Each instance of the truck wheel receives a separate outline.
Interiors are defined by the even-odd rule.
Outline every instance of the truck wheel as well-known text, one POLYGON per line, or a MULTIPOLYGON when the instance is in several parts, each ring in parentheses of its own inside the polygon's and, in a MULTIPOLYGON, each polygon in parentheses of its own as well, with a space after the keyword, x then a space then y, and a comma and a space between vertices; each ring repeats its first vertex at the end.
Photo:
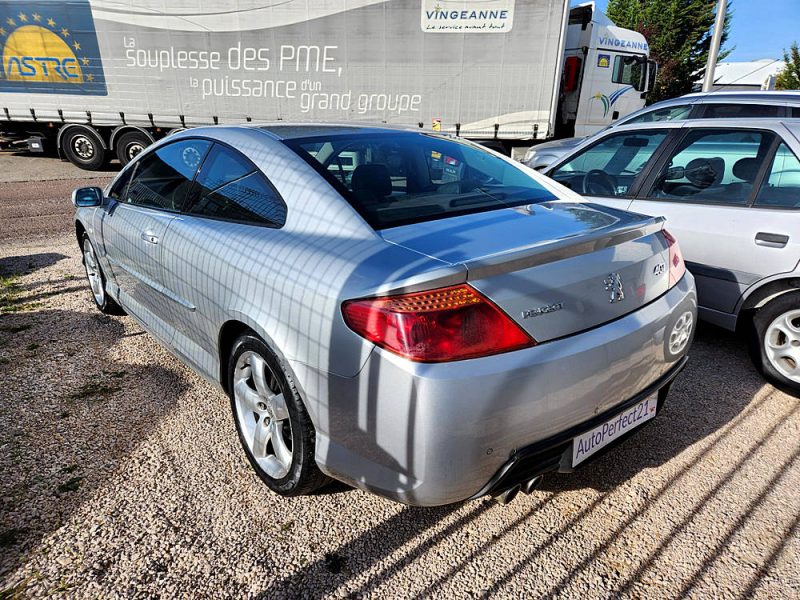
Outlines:
POLYGON ((115 152, 118 159, 122 166, 126 165, 134 158, 145 148, 152 143, 151 139, 146 135, 139 131, 130 131, 121 135, 116 142, 115 147, 115 152))
POLYGON ((796 395, 800 392, 800 292, 785 293, 771 301, 755 313, 750 342, 751 355, 755 365, 767 379, 778 387, 796 395))
POLYGON ((103 146, 102 142, 97 133, 90 128, 79 126, 72 127, 66 130, 61 139, 61 150, 64 156, 73 164, 85 170, 99 170, 106 162, 108 153, 103 146))

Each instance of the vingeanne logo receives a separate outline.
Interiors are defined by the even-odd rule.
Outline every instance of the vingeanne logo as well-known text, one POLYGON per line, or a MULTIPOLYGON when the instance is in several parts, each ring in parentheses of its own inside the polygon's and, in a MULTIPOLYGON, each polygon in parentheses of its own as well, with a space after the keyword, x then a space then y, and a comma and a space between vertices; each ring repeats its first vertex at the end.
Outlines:
POLYGON ((427 33, 506 33, 512 30, 515 0, 421 0, 421 29, 427 33))
POLYGON ((91 11, 88 1, 63 3, 59 2, 12 2, 0 2, 0 92, 10 92, 107 95, 107 90, 91 11))

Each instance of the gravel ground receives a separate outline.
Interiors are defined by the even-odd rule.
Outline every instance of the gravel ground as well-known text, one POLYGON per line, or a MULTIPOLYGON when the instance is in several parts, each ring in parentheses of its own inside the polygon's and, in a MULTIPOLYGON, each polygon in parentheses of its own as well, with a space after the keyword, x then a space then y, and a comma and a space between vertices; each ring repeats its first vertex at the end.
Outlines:
POLYGON ((80 183, 66 180, 46 187, 36 181, 17 188, 0 182, 0 303, 16 310, 0 319, 0 597, 37 597, 63 593, 70 597, 411 597, 520 596, 601 597, 732 597, 797 598, 800 593, 800 403, 763 382, 753 369, 741 341, 721 330, 701 326, 686 371, 677 379, 662 415, 637 435, 579 473, 547 477, 541 489, 502 508, 488 499, 433 509, 407 507, 338 485, 307 498, 281 499, 269 492, 251 471, 238 445, 227 399, 177 361, 127 318, 109 318, 96 313, 83 278, 78 251, 58 194, 80 183), (8 211, 7 204, 23 201, 26 193, 57 213, 63 226, 34 236, 33 214, 8 211))
POLYGON ((61 235, 72 227, 74 210, 69 200, 73 189, 80 186, 105 186, 120 166, 110 166, 107 170, 98 172, 83 171, 66 162, 51 157, 2 152, 0 158, 0 242, 9 243, 13 240, 25 241, 31 239, 61 235))

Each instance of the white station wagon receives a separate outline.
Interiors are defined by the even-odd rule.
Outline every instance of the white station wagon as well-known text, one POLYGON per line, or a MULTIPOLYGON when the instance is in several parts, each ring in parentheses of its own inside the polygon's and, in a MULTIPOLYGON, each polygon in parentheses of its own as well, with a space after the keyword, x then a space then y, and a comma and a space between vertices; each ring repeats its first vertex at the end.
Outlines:
POLYGON ((770 381, 796 392, 800 389, 800 158, 800 119, 756 119, 752 120, 704 119, 680 122, 641 123, 616 127, 587 141, 545 172, 552 178, 597 203, 647 215, 666 216, 668 229, 676 236, 684 252, 687 266, 696 278, 700 317, 721 327, 748 333, 754 363, 770 381))

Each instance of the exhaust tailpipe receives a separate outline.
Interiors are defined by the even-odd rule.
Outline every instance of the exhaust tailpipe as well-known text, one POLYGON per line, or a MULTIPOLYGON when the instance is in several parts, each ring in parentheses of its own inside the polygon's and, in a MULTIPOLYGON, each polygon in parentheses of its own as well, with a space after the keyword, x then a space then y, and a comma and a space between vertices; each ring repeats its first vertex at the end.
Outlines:
POLYGON ((522 485, 522 490, 524 493, 529 495, 539 487, 543 479, 543 475, 538 475, 540 476, 535 477, 522 485))
POLYGON ((520 490, 520 485, 516 484, 510 488, 500 493, 494 497, 495 501, 502 505, 506 505, 510 503, 516 497, 520 490))

